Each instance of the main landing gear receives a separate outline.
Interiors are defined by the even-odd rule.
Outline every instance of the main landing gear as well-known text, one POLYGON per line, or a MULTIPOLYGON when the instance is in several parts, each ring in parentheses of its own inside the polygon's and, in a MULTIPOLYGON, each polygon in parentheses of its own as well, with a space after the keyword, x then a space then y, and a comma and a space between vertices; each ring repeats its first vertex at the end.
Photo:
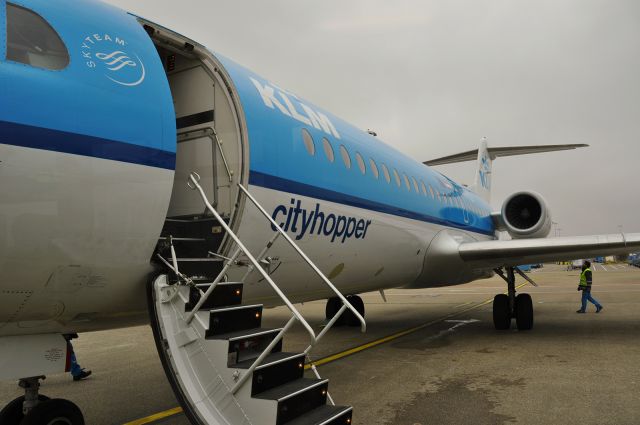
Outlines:
MULTIPOLYGON (((331 320, 335 316, 342 306, 341 300, 337 297, 332 297, 327 300, 325 312, 327 322, 331 320)), ((354 314, 349 310, 345 310, 333 326, 360 326, 360 322, 354 314)), ((357 295, 351 295, 346 297, 349 302, 363 318, 365 315, 365 308, 363 300, 357 295)))
POLYGON ((508 294, 499 294, 494 297, 493 306, 493 319, 494 325, 497 330, 508 330, 511 326, 511 319, 515 318, 518 330, 530 330, 533 326, 533 305, 531 296, 528 294, 520 294, 516 295, 515 280, 515 273, 518 273, 535 286, 537 286, 532 280, 522 273, 519 269, 512 267, 506 267, 504 272, 501 268, 494 271, 507 282, 508 288, 508 294))
POLYGON ((5 425, 84 425, 84 418, 79 408, 70 401, 62 399, 50 399, 47 397, 39 394, 40 379, 45 379, 45 376, 26 378, 19 380, 19 386, 25 390, 25 395, 15 399, 5 406, 0 412, 0 424, 5 425))

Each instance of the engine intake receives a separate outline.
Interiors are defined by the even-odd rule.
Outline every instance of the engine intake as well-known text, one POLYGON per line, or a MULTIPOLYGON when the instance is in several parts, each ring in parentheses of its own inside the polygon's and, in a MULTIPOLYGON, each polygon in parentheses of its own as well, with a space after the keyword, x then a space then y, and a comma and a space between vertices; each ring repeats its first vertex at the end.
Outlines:
POLYGON ((508 197, 503 204, 499 218, 498 226, 500 230, 506 230, 513 239, 534 238, 544 238, 550 233, 552 221, 549 210, 542 196, 533 192, 518 192, 508 197))

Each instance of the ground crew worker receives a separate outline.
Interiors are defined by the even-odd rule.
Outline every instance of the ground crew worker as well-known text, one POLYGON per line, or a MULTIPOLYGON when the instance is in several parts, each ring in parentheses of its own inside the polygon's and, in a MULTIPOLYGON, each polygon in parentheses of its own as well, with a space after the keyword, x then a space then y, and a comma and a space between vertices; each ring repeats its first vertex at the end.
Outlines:
POLYGON ((86 370, 78 364, 71 340, 76 338, 79 336, 75 334, 69 334, 63 335, 67 341, 68 349, 70 353, 70 372, 72 376, 74 381, 79 381, 88 378, 92 374, 92 370, 86 370))
POLYGON ((595 299, 591 296, 592 278, 592 272, 590 268, 591 262, 585 259, 582 266, 582 271, 580 276, 580 280, 578 288, 578 291, 582 291, 581 308, 575 312, 580 313, 586 313, 587 301, 589 301, 596 306, 596 313, 599 313, 604 307, 595 299))

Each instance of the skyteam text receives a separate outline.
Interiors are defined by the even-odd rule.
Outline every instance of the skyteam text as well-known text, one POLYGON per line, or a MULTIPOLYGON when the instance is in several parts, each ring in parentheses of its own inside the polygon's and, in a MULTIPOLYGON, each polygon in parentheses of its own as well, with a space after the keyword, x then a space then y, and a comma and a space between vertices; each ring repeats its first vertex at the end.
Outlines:
MULTIPOLYGON (((306 234, 311 235, 316 234, 331 237, 331 242, 338 240, 342 243, 353 237, 357 239, 364 239, 371 221, 352 217, 325 213, 320 210, 320 204, 316 203, 315 209, 309 210, 301 207, 301 201, 292 198, 289 206, 279 205, 273 211, 272 218, 282 227, 284 231, 296 234, 295 239, 300 241, 306 234), (279 219, 284 221, 278 222, 279 219)), ((272 225, 272 230, 276 230, 275 226, 272 225)))

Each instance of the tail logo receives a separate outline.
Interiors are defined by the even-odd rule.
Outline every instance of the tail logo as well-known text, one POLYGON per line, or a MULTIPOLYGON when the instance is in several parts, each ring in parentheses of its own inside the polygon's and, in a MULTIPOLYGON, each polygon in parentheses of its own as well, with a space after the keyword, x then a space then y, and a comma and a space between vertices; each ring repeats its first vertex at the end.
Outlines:
POLYGON ((115 37, 108 34, 94 34, 85 38, 81 46, 81 53, 87 67, 94 70, 102 70, 106 78, 119 85, 131 87, 139 85, 143 83, 146 77, 146 70, 143 62, 137 54, 130 53, 127 42, 123 39, 119 37, 115 37))
POLYGON ((489 161, 485 155, 481 159, 481 165, 479 171, 479 176, 482 187, 488 190, 490 189, 490 181, 488 176, 490 173, 490 165, 489 161))

